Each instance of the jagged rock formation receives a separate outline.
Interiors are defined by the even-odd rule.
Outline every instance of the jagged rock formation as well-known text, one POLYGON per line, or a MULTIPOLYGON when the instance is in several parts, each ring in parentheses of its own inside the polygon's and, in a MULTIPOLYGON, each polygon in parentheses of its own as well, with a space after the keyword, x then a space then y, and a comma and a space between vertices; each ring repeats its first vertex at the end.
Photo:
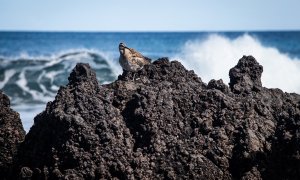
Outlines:
POLYGON ((99 86, 95 74, 87 64, 78 64, 74 69, 69 78, 69 85, 61 87, 54 101, 49 102, 44 112, 36 116, 34 125, 30 130, 20 148, 15 166, 15 174, 20 178, 45 179, 110 179, 114 178, 123 179, 295 179, 300 176, 299 144, 300 106, 300 95, 285 93, 278 89, 269 89, 262 87, 260 79, 263 69, 252 56, 244 56, 235 67, 230 70, 230 86, 225 85, 221 80, 211 80, 207 85, 192 71, 188 71, 177 61, 170 62, 166 59, 161 59, 135 73, 125 72, 113 83, 99 86))
POLYGON ((0 179, 5 179, 9 178, 8 174, 10 174, 12 169, 13 159, 17 151, 17 147, 20 142, 24 140, 25 134, 19 115, 19 114, 14 111, 10 108, 10 101, 8 97, 1 91, 0 92, 0 179))

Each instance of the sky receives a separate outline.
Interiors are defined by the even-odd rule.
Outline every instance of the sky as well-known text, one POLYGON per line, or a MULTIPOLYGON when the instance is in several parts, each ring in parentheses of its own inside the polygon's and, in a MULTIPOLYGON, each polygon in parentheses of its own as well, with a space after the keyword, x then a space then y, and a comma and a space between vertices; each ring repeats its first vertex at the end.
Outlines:
POLYGON ((137 0, 54 0, 0 0, 0 30, 16 30, 20 31, 25 30, 48 31, 223 31, 278 30, 300 30, 300 0, 184 0, 153 0, 149 1, 137 0))

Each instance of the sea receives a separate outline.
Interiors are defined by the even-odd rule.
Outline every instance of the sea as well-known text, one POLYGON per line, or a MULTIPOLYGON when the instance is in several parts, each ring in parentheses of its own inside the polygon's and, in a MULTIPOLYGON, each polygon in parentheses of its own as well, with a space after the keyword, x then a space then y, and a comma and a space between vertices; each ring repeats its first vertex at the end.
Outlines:
POLYGON ((189 70, 193 70, 206 84, 212 79, 222 79, 225 83, 229 82, 228 70, 235 66, 240 58, 244 55, 253 55, 264 68, 262 79, 263 86, 270 88, 279 88, 286 92, 300 94, 300 31, 291 31, 251 32, 0 32, 0 89, 10 97, 12 108, 19 113, 24 127, 27 133, 34 122, 34 117, 45 109, 47 102, 53 101, 59 88, 68 83, 68 76, 78 62, 88 63, 96 72, 99 84, 107 84, 117 79, 122 70, 118 62, 119 55, 118 44, 123 41, 127 46, 137 50, 154 61, 161 57, 167 57, 171 60, 176 60, 180 62, 189 70))

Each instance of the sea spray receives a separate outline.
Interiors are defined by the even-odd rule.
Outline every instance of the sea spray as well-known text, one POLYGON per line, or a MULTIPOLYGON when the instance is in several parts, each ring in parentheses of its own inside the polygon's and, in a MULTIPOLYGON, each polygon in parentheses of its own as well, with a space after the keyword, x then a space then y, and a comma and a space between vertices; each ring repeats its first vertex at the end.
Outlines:
POLYGON ((212 79, 222 79, 225 83, 229 82, 228 70, 244 55, 253 55, 264 67, 264 72, 262 78, 263 86, 270 88, 280 88, 288 92, 293 92, 300 93, 300 59, 296 58, 290 58, 287 54, 279 52, 275 47, 266 47, 256 38, 248 34, 243 35, 233 39, 217 34, 211 34, 203 41, 194 40, 186 42, 182 49, 181 53, 177 55, 176 59, 181 59, 181 62, 189 69, 193 70, 206 82, 212 79))

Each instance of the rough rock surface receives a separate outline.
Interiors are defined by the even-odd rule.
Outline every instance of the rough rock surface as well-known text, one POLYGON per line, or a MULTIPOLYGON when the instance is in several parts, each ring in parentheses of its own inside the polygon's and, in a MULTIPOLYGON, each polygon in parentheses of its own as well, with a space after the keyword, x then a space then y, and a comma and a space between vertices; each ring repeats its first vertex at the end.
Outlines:
POLYGON ((8 97, 1 91, 0 92, 0 179, 4 179, 9 178, 8 176, 11 172, 13 161, 13 159, 17 151, 17 147, 21 141, 23 141, 25 136, 25 132, 24 130, 18 113, 17 113, 10 108, 10 101, 8 97))
POLYGON ((230 86, 225 85, 221 80, 211 80, 207 85, 192 71, 188 71, 177 61, 170 62, 166 59, 160 59, 135 73, 125 72, 113 83, 99 86, 94 71, 86 64, 78 64, 74 69, 69 78, 69 85, 61 87, 54 101, 48 103, 45 111, 36 116, 34 124, 30 130, 20 148, 14 174, 21 178, 44 179, 48 178, 53 179, 159 179, 297 179, 300 175, 300 95, 285 93, 278 89, 269 89, 262 87, 260 79, 263 69, 252 56, 243 56, 235 67, 230 70, 230 86))

